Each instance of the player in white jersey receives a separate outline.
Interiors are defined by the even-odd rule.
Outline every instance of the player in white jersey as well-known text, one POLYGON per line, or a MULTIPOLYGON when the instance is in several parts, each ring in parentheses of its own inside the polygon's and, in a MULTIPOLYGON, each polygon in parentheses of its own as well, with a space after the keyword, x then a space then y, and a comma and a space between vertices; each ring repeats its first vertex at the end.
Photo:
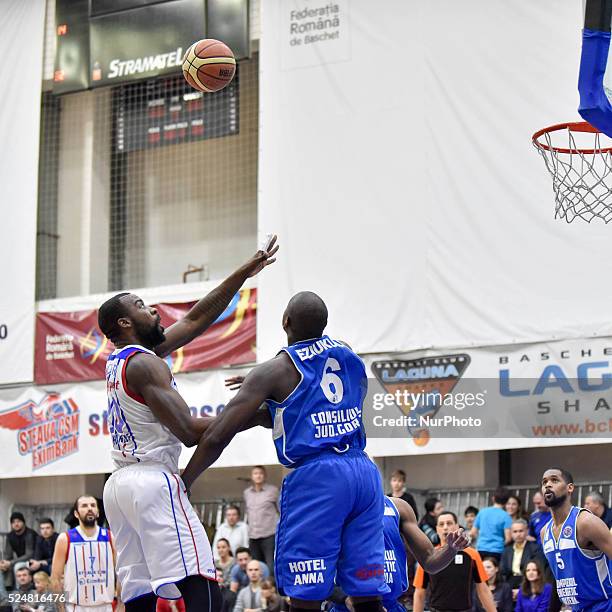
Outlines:
MULTIPOLYGON (((245 280, 273 262, 277 248, 274 236, 266 246, 191 309, 187 315, 166 330, 160 325, 160 318, 155 308, 147 307, 139 297, 128 293, 118 294, 100 306, 98 316, 99 327, 117 348, 109 357, 106 368, 110 432, 113 443, 112 455, 116 470, 105 484, 104 507, 116 541, 118 575, 127 612, 155 612, 157 595, 170 600, 183 597, 188 612, 221 610, 221 598, 210 546, 204 529, 190 503, 178 469, 178 461, 182 445, 195 446, 213 418, 192 418, 188 406, 178 392, 168 365, 162 358, 204 332, 225 309, 245 280)), ((263 411, 248 426, 271 421, 263 411)))
POLYGON ((77 527, 59 535, 54 550, 51 581, 55 593, 66 593, 65 612, 112 612, 112 603, 116 595, 115 578, 115 552, 111 532, 98 525, 99 511, 96 499, 92 496, 85 495, 78 498, 74 505, 74 514, 79 523, 77 527))

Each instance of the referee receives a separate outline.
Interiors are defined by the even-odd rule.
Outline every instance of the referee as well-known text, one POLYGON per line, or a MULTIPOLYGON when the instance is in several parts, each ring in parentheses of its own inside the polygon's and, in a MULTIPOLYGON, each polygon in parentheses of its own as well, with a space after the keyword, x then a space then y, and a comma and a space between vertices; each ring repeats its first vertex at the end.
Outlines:
MULTIPOLYGON (((487 584, 488 577, 483 566, 479 553, 474 549, 469 547, 455 554, 455 559, 444 569, 436 574, 429 574, 419 565, 417 569, 414 581, 415 592, 414 597, 414 612, 424 612, 425 604, 426 588, 429 592, 429 611, 434 612, 463 612, 472 610, 473 601, 472 592, 475 591, 482 607, 487 612, 496 612, 496 607, 490 590, 487 584)), ((449 511, 443 511, 437 518, 436 531, 440 539, 440 545, 445 546, 448 533, 455 531, 459 528, 456 515, 449 511)))

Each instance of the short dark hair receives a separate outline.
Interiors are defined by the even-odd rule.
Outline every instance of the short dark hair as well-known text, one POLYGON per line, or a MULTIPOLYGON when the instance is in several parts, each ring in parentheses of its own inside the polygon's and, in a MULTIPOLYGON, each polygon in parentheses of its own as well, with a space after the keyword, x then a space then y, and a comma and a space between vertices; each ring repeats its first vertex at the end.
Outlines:
POLYGON ((406 473, 402 469, 398 469, 394 471, 393 471, 391 475, 391 478, 395 478, 393 477, 399 478, 403 480, 403 482, 406 482, 406 473))
POLYGON ((464 517, 468 515, 469 514, 473 514, 477 515, 479 511, 479 509, 473 506, 468 506, 464 511, 464 517))
POLYGON ((118 319, 126 315, 126 310, 125 306, 122 302, 122 298, 130 293, 122 292, 112 297, 101 305, 98 311, 98 325, 103 334, 114 344, 119 338, 120 334, 120 329, 117 323, 118 319))
POLYGON ((446 515, 451 515, 453 518, 455 523, 458 524, 458 520, 457 515, 453 512, 449 510, 444 510, 438 515, 437 520, 438 522, 440 518, 440 517, 446 515))
POLYGON ((238 506, 233 504, 229 504, 225 509, 226 511, 231 509, 237 511, 239 516, 241 516, 241 512, 239 507, 238 506))
POLYGON ((16 570, 15 569, 15 573, 22 571, 26 571, 31 577, 31 573, 28 567, 26 566, 22 566, 24 567, 21 567, 16 570))
POLYGON ((84 498, 91 498, 95 500, 98 507, 100 510, 100 504, 99 506, 98 500, 94 495, 84 494, 77 497, 73 505, 73 513, 78 511, 78 508, 80 500, 84 498))
POLYGON ((50 524, 54 529, 54 523, 52 519, 48 517, 44 517, 39 520, 39 525, 46 524, 50 524))
POLYGON ((510 493, 505 487, 501 487, 496 489, 493 495, 493 499, 495 503, 505 505, 510 497, 510 493))
POLYGON ((267 471, 265 467, 262 465, 255 465, 251 468, 251 472, 256 469, 262 470, 264 473, 264 475, 267 475, 267 471))
POLYGON ((554 470, 555 470, 560 472, 563 479, 566 483, 567 484, 572 484, 574 483, 574 479, 571 473, 568 471, 562 468, 558 467, 552 467, 545 471, 554 470))
POLYGON ((252 555, 251 550, 247 547, 238 547, 235 551, 235 555, 237 558, 238 554, 246 552, 247 553, 252 557, 252 555))
POLYGON ((426 512, 432 512, 435 508, 436 504, 441 501, 439 499, 434 497, 431 497, 426 499, 424 505, 426 512))

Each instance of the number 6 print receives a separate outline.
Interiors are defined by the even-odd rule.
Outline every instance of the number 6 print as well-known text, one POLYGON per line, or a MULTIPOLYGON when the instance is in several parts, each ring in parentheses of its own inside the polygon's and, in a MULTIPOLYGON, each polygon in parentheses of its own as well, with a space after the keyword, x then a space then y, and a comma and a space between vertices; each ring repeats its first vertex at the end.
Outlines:
POLYGON ((336 404, 340 403, 342 400, 344 391, 342 382, 339 376, 333 373, 340 371, 341 367, 337 360, 331 357, 327 359, 325 364, 322 378, 320 384, 322 390, 329 402, 336 404))

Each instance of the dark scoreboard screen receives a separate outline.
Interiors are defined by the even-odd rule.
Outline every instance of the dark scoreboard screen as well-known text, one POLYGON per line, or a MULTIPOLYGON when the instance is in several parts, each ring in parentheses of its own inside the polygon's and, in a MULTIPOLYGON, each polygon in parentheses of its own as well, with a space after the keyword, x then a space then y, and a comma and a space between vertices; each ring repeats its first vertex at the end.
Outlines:
POLYGON ((239 134, 239 76, 238 71, 232 82, 220 92, 203 94, 192 89, 181 76, 129 84, 116 88, 114 95, 115 136, 114 140, 116 152, 121 153, 152 148, 165 145, 189 142, 239 134))

